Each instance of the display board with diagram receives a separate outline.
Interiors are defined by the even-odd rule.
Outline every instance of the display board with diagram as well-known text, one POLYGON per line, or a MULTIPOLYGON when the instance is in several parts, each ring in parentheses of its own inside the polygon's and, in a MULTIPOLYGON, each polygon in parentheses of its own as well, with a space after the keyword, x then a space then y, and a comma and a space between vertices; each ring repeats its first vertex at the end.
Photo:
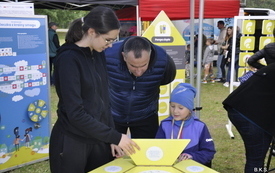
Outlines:
POLYGON ((45 160, 48 158, 48 153, 51 123, 50 122, 50 88, 48 76, 48 48, 47 25, 47 16, 32 16, 25 17, 16 17, 0 16, 0 104, 0 172, 5 171, 38 161, 45 160))

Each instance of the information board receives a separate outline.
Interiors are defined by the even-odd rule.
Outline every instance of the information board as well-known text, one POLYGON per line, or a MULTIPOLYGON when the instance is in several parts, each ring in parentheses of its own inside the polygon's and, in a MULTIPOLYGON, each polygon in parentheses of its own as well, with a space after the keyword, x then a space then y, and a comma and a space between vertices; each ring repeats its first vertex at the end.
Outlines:
POLYGON ((47 21, 47 16, 17 17, 12 17, 0 16, 0 171, 12 169, 35 161, 48 159, 48 154, 50 130, 50 107, 49 100, 50 96, 49 73, 47 21))

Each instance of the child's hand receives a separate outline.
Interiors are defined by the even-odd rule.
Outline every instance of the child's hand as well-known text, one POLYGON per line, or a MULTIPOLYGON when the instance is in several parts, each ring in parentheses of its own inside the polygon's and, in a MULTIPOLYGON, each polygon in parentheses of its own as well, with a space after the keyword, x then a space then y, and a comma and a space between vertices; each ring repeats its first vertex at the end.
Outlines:
POLYGON ((192 159, 192 156, 191 155, 186 153, 182 153, 178 158, 178 162, 179 161, 185 160, 192 159))

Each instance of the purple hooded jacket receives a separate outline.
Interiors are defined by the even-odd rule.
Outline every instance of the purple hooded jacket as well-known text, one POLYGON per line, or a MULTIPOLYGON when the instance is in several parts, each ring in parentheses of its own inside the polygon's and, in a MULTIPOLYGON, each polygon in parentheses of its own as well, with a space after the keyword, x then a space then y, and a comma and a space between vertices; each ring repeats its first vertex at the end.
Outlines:
MULTIPOLYGON (((191 155, 195 161, 205 165, 206 164, 210 162, 214 158, 214 154, 216 153, 213 140, 206 125, 196 117, 195 116, 191 116, 191 118, 185 122, 182 133, 180 137, 180 139, 191 139, 190 143, 187 146, 183 151, 182 153, 186 153, 191 155)), ((169 117, 161 121, 161 122, 160 126, 156 135, 156 138, 160 138, 171 139, 172 125, 172 123, 173 117, 169 116, 169 117)), ((175 135, 177 135, 179 131, 180 127, 176 124, 174 124, 173 129, 175 135)))

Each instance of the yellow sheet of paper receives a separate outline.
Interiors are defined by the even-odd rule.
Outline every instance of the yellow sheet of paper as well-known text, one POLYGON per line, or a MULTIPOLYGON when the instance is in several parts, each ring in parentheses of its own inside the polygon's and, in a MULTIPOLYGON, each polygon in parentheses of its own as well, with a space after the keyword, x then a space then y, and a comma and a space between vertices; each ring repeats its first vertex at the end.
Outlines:
POLYGON ((184 160, 178 163, 173 166, 174 167, 184 172, 185 173, 195 173, 193 172, 200 173, 218 173, 218 172, 203 165, 195 161, 191 160, 184 160))
POLYGON ((116 159, 96 169, 93 169, 95 170, 88 172, 91 173, 108 173, 112 172, 119 173, 124 173, 128 170, 129 170, 134 167, 135 167, 135 165, 131 159, 130 159, 118 158, 120 159, 116 159))
POLYGON ((141 150, 137 150, 135 154, 130 155, 130 156, 136 165, 161 165, 165 166, 166 165, 170 166, 173 165, 177 158, 188 144, 190 141, 190 139, 132 139, 140 146, 141 150))
POLYGON ((181 171, 177 170, 177 169, 170 166, 169 167, 159 166, 160 167, 152 166, 138 166, 126 172, 127 173, 182 173, 181 171))

